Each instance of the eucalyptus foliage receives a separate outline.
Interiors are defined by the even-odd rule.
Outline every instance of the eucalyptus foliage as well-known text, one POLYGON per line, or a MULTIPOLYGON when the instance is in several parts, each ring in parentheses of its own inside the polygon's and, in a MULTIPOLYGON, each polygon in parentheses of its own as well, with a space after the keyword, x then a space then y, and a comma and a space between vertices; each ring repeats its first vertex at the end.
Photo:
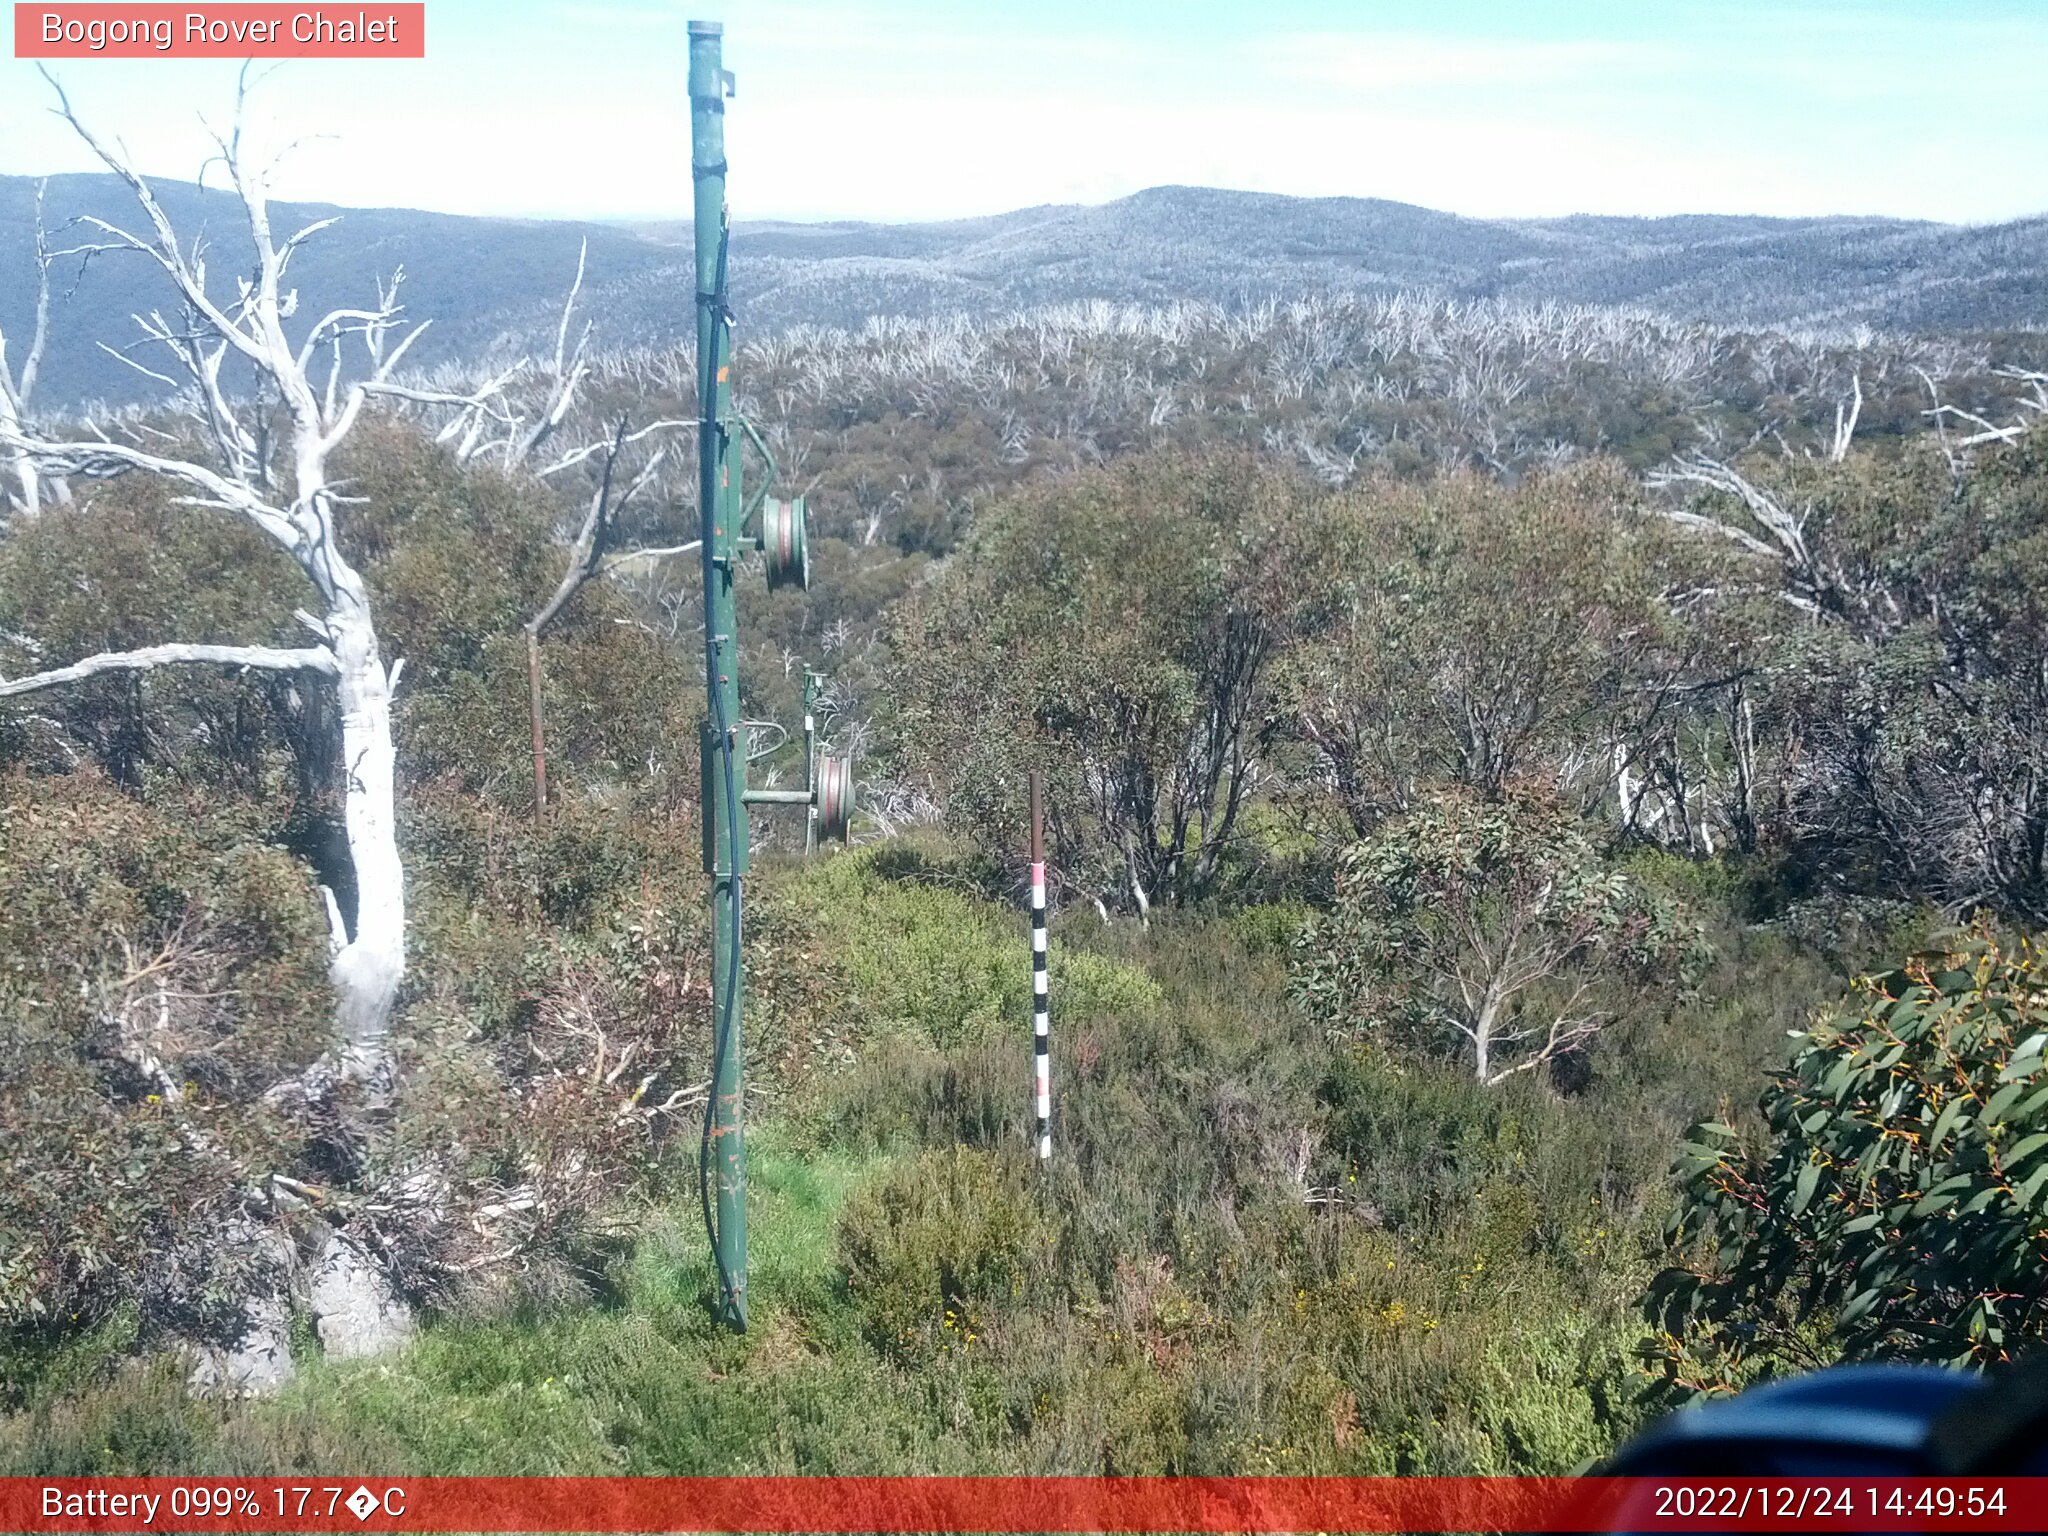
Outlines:
POLYGON ((2048 1334, 2048 991, 2036 945, 1980 926, 1857 986, 1796 1039, 1795 1056, 1762 1098, 1766 1137, 1744 1137, 1724 1122, 1702 1125, 1683 1149, 1685 1197, 1669 1233, 1686 1257, 1657 1277, 1645 1300, 1658 1335, 1649 1348, 1669 1384, 1698 1391, 1729 1387, 1762 1370, 1822 1364, 1837 1356, 1921 1357, 1961 1365, 2000 1361, 2048 1334))

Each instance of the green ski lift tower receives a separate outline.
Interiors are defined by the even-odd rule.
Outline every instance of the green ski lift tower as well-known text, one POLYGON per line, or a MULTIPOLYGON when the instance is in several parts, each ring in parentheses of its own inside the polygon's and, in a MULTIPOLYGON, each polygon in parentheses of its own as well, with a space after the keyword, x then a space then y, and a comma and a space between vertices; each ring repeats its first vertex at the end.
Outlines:
POLYGON ((810 586, 806 509, 803 497, 772 498, 776 465, 763 437, 734 411, 732 386, 733 318, 728 296, 730 225, 726 199, 725 108, 734 80, 722 65, 722 23, 692 20, 688 25, 692 147, 700 524, 704 600, 707 713, 700 740, 704 869, 710 877, 713 933, 712 1082, 701 1147, 704 1215, 718 1274, 718 1316, 737 1331, 747 1327, 742 925, 742 891, 749 864, 749 804, 805 807, 807 851, 822 837, 845 841, 853 808, 851 761, 818 753, 811 715, 818 679, 806 673, 806 784, 801 790, 747 789, 748 723, 741 716, 736 586, 744 556, 761 552, 769 587, 810 586), (743 497, 742 442, 751 443, 763 462, 761 489, 750 502, 743 497))

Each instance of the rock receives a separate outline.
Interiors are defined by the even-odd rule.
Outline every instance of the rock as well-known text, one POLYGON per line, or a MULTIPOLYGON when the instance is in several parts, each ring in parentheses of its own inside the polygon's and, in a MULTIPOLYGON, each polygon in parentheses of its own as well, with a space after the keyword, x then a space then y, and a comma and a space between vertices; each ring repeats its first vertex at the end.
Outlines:
POLYGON ((246 1329, 232 1347, 203 1347, 188 1380, 188 1390, 195 1396, 253 1398, 275 1396, 297 1373, 289 1342, 289 1312, 280 1296, 265 1296, 252 1301, 245 1310, 246 1329))
POLYGON ((210 1339, 199 1344, 196 1363, 188 1379, 188 1390, 195 1396, 265 1397, 274 1395, 296 1376, 290 1341, 290 1283, 296 1267, 296 1252, 288 1236, 277 1228, 241 1216, 226 1227, 221 1239, 248 1260, 251 1289, 242 1311, 242 1332, 230 1343, 210 1339))
POLYGON ((342 1359, 374 1357, 390 1353, 410 1341, 417 1328, 410 1308, 395 1294, 381 1271, 355 1243, 339 1232, 330 1232, 321 1250, 309 1268, 309 1303, 323 1350, 331 1357, 342 1359))

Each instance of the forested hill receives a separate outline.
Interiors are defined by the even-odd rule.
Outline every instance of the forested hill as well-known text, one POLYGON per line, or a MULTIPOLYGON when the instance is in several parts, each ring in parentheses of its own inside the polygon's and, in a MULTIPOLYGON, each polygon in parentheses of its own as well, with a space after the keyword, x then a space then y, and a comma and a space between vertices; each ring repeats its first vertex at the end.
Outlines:
MULTIPOLYGON (((1047 206, 980 219, 918 224, 741 222, 734 233, 735 298, 755 334, 804 323, 854 327, 873 316, 991 315, 1069 299, 1245 301, 1309 293, 1426 289, 1452 297, 1626 305, 1728 325, 1958 331, 2048 328, 2048 217, 1979 228, 1872 218, 1778 219, 1715 216, 1484 221, 1372 198, 1309 199, 1189 187, 1158 187, 1097 207, 1047 206)), ((687 225, 622 226, 281 204, 279 226, 342 214, 341 223, 294 258, 306 307, 365 300, 376 275, 403 263, 415 314, 436 324, 413 356, 423 364, 524 346, 549 329, 586 237, 599 344, 617 347, 672 340, 689 323, 687 225)), ((155 275, 138 257, 114 256, 63 268, 43 404, 130 398, 153 387, 99 347, 131 340, 130 313, 162 302, 155 275)), ((0 328, 22 335, 31 298, 33 179, 0 176, 0 328)), ((219 244, 212 271, 225 284, 240 263, 235 208, 226 193, 166 181, 157 192, 178 228, 205 228, 219 244)), ((53 228, 86 213, 132 223, 133 200, 111 176, 53 177, 47 210, 53 228)))

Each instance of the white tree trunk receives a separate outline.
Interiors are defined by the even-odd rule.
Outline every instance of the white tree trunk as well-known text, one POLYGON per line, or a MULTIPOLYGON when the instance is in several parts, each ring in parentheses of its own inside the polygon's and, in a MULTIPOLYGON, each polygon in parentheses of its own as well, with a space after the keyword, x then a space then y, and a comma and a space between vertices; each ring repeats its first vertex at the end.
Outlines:
POLYGON ((394 750, 391 723, 392 674, 385 669, 358 578, 347 572, 354 591, 338 602, 328 621, 334 644, 343 749, 345 830, 358 892, 353 932, 338 938, 331 971, 336 993, 343 1076, 376 1082, 389 1079, 389 1021, 406 962, 404 874, 396 839, 394 750))
MULTIPOLYGON (((49 270, 52 258, 47 242, 44 215, 46 181, 38 181, 34 201, 34 235, 37 281, 32 327, 18 374, 10 366, 6 334, 0 330, 0 438, 18 437, 30 407, 47 341, 50 306, 49 270)), ((38 467, 26 451, 0 451, 0 461, 15 484, 12 490, 0 490, 0 509, 11 504, 21 516, 35 516, 44 500, 38 467)))
MULTIPOLYGON (((0 455, 12 485, 0 499, 0 505, 11 505, 18 514, 32 516, 39 510, 42 499, 37 469, 34 460, 24 452, 8 451, 0 455)), ((14 402, 12 390, 4 379, 0 379, 0 435, 7 435, 7 429, 20 430, 20 413, 14 402)), ((0 338, 0 370, 5 368, 4 338, 0 338)))
POLYGON ((1497 972, 1486 982, 1469 1034, 1474 1046, 1476 1078, 1481 1084, 1490 1086, 1499 1080, 1493 1069, 1493 1049, 1500 1022, 1500 1015, 1505 1002, 1501 974, 1497 972))

